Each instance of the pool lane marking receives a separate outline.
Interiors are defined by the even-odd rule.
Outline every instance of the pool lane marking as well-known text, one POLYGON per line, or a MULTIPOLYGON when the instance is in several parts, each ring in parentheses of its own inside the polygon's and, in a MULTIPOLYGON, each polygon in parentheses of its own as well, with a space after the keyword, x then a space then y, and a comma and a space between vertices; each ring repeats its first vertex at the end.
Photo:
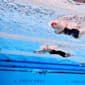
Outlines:
POLYGON ((20 68, 24 69, 24 68, 28 69, 26 68, 34 69, 38 69, 51 70, 59 70, 63 71, 61 70, 70 71, 78 71, 84 73, 81 71, 84 71, 85 73, 85 70, 81 69, 72 69, 60 68, 47 67, 43 67, 31 66, 25 66, 13 65, 0 65, 0 67, 11 68, 20 68))
POLYGON ((68 66, 81 67, 85 67, 85 66, 81 66, 77 64, 62 64, 56 63, 44 62, 35 61, 31 61, 27 60, 29 61, 16 60, 10 60, 12 59, 8 60, 4 59, 6 60, 2 59, 0 59, 0 62, 6 62, 10 63, 8 62, 15 63, 21 63, 32 64, 36 64, 49 65, 55 65, 64 66, 68 66))
MULTIPOLYGON (((51 72, 48 71, 44 73, 42 70, 42 73, 40 73, 38 70, 36 73, 42 74, 52 73, 57 74, 57 73, 62 74, 85 74, 85 73, 81 73, 79 72, 80 73, 76 72, 55 72, 49 71, 51 72)), ((6 69, 0 69, 0 71, 7 71, 11 72, 9 71, 16 72, 29 72, 33 73, 34 72, 35 73, 35 71, 22 70, 18 70, 6 69)))
POLYGON ((31 41, 43 43, 44 42, 45 43, 49 43, 62 44, 66 45, 75 46, 85 47, 85 44, 80 44, 69 42, 62 41, 58 40, 44 39, 35 37, 29 37, 16 34, 11 34, 3 32, 0 32, 0 37, 9 38, 21 40, 31 41))

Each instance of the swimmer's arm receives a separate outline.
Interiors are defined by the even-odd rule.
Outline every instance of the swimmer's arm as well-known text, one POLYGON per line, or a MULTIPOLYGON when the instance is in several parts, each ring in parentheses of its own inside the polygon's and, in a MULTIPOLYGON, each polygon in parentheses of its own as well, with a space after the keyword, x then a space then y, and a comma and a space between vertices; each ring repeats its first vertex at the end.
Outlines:
POLYGON ((43 49, 41 50, 32 52, 35 53, 44 53, 49 51, 47 50, 43 49))
POLYGON ((57 34, 61 34, 62 32, 63 31, 59 32, 55 30, 54 32, 57 34))

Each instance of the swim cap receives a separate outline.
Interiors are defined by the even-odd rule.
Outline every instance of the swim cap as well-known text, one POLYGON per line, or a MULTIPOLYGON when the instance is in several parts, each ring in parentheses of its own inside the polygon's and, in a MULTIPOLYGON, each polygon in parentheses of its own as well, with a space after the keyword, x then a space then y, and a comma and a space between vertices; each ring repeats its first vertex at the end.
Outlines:
POLYGON ((53 25, 58 25, 58 22, 54 20, 50 22, 47 24, 51 27, 53 25))
POLYGON ((58 25, 58 23, 54 22, 53 23, 52 21, 51 26, 54 25, 58 25))

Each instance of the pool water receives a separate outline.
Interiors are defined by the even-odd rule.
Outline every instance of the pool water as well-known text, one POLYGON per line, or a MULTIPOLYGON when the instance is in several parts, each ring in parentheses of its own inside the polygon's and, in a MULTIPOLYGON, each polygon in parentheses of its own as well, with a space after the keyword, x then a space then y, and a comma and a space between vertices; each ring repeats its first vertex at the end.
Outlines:
POLYGON ((11 3, 6 3, 2 2, 1 4, 0 2, 0 81, 1 85, 46 85, 58 84, 61 85, 84 85, 85 83, 85 78, 84 80, 85 74, 85 65, 81 66, 80 65, 81 62, 85 62, 85 53, 84 55, 85 45, 84 46, 85 39, 84 41, 85 36, 84 36, 79 39, 75 39, 69 36, 63 35, 65 34, 57 35, 56 35, 52 29, 48 26, 48 23, 56 17, 64 15, 71 15, 72 13, 70 12, 68 13, 63 10, 62 11, 58 9, 56 11, 54 10, 43 7, 40 7, 35 5, 29 4, 31 5, 22 5, 11 3), (41 45, 44 45, 42 44, 47 44, 51 45, 62 46, 70 48, 72 50, 65 50, 68 52, 73 54, 75 55, 68 58, 62 58, 61 56, 57 55, 51 55, 47 53, 43 54, 36 54, 32 52, 38 50, 39 50, 41 45), (67 44, 64 44, 66 43, 67 41, 67 44), (64 42, 63 44, 62 41, 64 42))

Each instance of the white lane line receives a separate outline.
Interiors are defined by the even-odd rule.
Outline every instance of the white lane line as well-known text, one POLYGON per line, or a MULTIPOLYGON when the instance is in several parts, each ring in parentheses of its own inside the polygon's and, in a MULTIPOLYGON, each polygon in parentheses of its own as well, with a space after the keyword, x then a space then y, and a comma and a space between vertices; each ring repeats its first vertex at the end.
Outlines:
POLYGON ((0 37, 9 38, 21 40, 32 41, 40 43, 51 43, 65 45, 76 46, 85 47, 85 44, 80 44, 69 42, 62 41, 58 40, 44 39, 39 38, 35 37, 29 37, 16 34, 10 34, 2 32, 0 32, 0 37))

